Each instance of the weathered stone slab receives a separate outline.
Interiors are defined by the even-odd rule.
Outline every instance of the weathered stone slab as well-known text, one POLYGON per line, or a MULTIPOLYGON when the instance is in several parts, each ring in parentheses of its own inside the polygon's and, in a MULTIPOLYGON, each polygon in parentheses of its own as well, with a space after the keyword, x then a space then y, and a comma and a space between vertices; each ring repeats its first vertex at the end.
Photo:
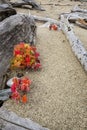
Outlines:
POLYGON ((87 52, 83 45, 83 44, 80 40, 75 34, 73 30, 73 29, 68 21, 69 20, 62 15, 61 17, 61 21, 60 25, 61 23, 61 28, 64 33, 69 41, 70 44, 73 52, 74 52, 75 55, 78 59, 82 65, 85 71, 87 72, 87 52))
POLYGON ((15 113, 7 111, 6 109, 2 107, 1 109, 0 107, 0 122, 3 122, 1 123, 0 123, 0 127, 3 127, 1 128, 0 129, 5 130, 21 130, 19 129, 23 130, 27 130, 25 129, 30 130, 50 130, 47 128, 43 127, 40 125, 34 122, 27 118, 22 118, 15 114, 15 113))
POLYGON ((7 0, 0 0, 0 21, 1 21, 6 18, 12 15, 15 15, 16 14, 16 10, 10 5, 12 4, 9 4, 7 0))

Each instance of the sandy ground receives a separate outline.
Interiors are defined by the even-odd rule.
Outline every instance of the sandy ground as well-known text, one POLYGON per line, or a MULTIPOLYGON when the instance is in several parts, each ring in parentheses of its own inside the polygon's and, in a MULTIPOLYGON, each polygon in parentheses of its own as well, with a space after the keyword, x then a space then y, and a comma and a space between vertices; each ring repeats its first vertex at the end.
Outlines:
MULTIPOLYGON (((10 110, 14 111, 15 112, 19 115, 23 117, 27 117, 37 122, 43 126, 45 126, 51 129, 52 130, 87 130, 87 75, 78 61, 71 50, 71 48, 63 33, 60 31, 50 31, 48 30, 50 29, 37 27, 37 45, 38 50, 40 53, 40 57, 42 65, 42 70, 34 72, 27 72, 26 75, 29 76, 32 81, 31 90, 28 96, 29 96, 29 101, 26 105, 18 104, 17 104, 10 100, 5 103, 4 106, 10 110)), ((56 6, 43 5, 43 6, 46 10, 45 12, 35 11, 31 11, 32 14, 35 14, 45 16, 50 16, 48 17, 57 19, 58 18, 58 14, 69 11, 76 4, 82 4, 78 2, 71 2, 68 0, 64 0, 59 4, 64 4, 68 3, 72 5, 72 6, 56 6)), ((80 27, 75 27, 76 33, 84 43, 84 46, 87 47, 86 43, 87 41, 86 35, 87 31, 79 28, 80 27)), ((39 2, 44 3, 58 3, 58 1, 56 0, 52 0, 46 1, 48 0, 41 1, 43 0, 38 0, 39 2)), ((30 11, 22 9, 18 9, 18 12, 28 13, 30 11)))

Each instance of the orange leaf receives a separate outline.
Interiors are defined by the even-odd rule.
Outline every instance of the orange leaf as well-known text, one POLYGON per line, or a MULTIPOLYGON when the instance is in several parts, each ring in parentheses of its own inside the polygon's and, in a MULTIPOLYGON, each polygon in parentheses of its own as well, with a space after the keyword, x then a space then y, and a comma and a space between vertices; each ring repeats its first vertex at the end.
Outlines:
POLYGON ((12 81, 13 81, 13 82, 17 87, 19 84, 19 79, 15 77, 14 77, 12 81))
POLYGON ((22 102, 25 103, 26 103, 28 99, 27 98, 26 94, 22 96, 22 102))

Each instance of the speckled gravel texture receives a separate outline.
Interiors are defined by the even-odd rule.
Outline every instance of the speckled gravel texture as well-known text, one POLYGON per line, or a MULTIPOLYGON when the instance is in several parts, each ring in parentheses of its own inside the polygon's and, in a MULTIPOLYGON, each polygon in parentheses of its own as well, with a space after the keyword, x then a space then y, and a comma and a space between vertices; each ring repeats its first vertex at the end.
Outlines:
MULTIPOLYGON (((87 75, 78 61, 71 50, 70 46, 64 35, 61 31, 50 31, 46 28, 42 28, 38 27, 37 30, 37 45, 36 45, 40 54, 40 58, 42 65, 42 69, 39 71, 31 72, 33 71, 28 72, 24 75, 27 75, 32 81, 31 90, 29 94, 28 95, 29 100, 27 104, 23 105, 24 104, 17 104, 10 100, 5 103, 4 104, 5 107, 10 110, 13 111, 19 115, 23 117, 27 117, 40 124, 43 126, 50 128, 52 130, 87 130, 87 75)), ((48 8, 52 8, 49 6, 43 6, 46 7, 47 11, 47 15, 48 13, 50 17, 53 16, 57 17, 58 10, 56 11, 55 6, 54 11, 53 13, 51 9, 48 8)), ((58 12, 65 12, 71 8, 73 7, 69 7, 69 8, 65 6, 62 7, 58 6, 63 10, 58 12)), ((41 13, 37 11, 36 13, 39 15, 43 14, 45 16, 46 12, 42 13, 41 11, 41 13)), ((87 41, 87 37, 84 37, 83 41, 87 41)), ((41 2, 43 3, 47 3, 46 0, 45 0, 41 2)), ((77 34, 80 33, 83 35, 82 33, 77 31, 77 34)), ((56 4, 57 1, 58 0, 54 0, 56 4)), ((74 1, 72 5, 76 4, 74 1)), ((67 3, 69 3, 69 0, 67 0, 67 3)), ((34 13, 35 11, 33 11, 33 15, 34 13)))

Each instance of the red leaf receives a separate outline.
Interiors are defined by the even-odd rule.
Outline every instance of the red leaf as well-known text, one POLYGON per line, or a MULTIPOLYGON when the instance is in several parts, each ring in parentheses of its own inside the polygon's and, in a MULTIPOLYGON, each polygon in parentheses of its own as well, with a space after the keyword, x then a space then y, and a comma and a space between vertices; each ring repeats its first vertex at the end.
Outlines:
POLYGON ((34 69, 38 69, 41 68, 41 64, 39 63, 37 63, 34 68, 34 69))
POLYGON ((14 92, 16 91, 16 87, 17 87, 15 83, 13 83, 13 85, 11 87, 11 91, 14 92))
POLYGON ((11 98, 17 101, 19 101, 21 96, 20 97, 20 93, 16 91, 12 93, 11 98))
POLYGON ((26 57, 25 61, 29 63, 30 63, 30 57, 26 57))
POLYGON ((14 53, 15 56, 20 55, 20 50, 15 50, 14 53))
POLYGON ((53 24, 49 26, 50 30, 58 30, 58 26, 55 24, 53 24))
POLYGON ((26 84, 30 85, 31 84, 31 80, 26 77, 22 77, 24 78, 21 78, 21 82, 22 84, 26 84))
POLYGON ((32 46, 32 50, 35 52, 36 51, 36 47, 32 46))
POLYGON ((22 90, 20 91, 24 91, 28 92, 30 90, 30 86, 27 84, 28 85, 22 84, 20 89, 22 90))
POLYGON ((36 59, 37 58, 41 55, 37 52, 35 54, 36 59))

